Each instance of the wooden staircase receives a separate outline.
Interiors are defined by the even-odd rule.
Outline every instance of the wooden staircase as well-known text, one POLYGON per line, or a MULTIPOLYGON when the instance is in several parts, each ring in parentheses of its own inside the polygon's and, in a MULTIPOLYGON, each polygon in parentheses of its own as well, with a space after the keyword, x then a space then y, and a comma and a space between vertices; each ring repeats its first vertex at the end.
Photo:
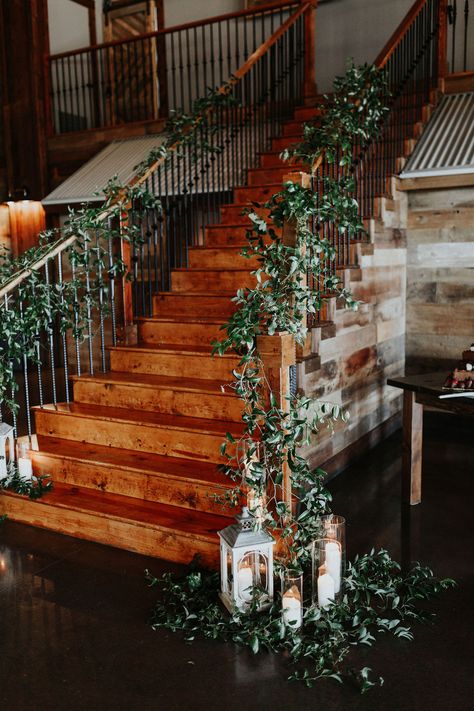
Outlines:
MULTIPOLYGON (((138 344, 110 348, 110 372, 102 375, 74 377, 74 402, 34 408, 39 451, 34 454, 35 473, 52 475, 55 490, 35 503, 8 492, 1 496, 2 510, 16 520, 87 539, 178 562, 188 562, 198 552, 206 564, 218 565, 218 530, 228 524, 233 512, 217 503, 214 495, 222 495, 231 483, 218 471, 221 444, 227 431, 238 437, 242 431, 241 402, 226 385, 232 381, 231 371, 240 361, 235 354, 212 357, 210 341, 222 335, 221 327, 236 306, 231 300, 237 289, 255 283, 250 273, 257 263, 239 255, 249 223, 242 209, 253 201, 264 201, 281 189, 282 179, 289 169, 279 158, 280 150, 301 138, 301 122, 318 116, 314 107, 297 108, 293 119, 284 126, 282 135, 273 139, 271 150, 259 156, 259 167, 248 171, 247 185, 234 188, 234 203, 222 206, 220 223, 206 227, 205 246, 189 249, 189 267, 172 271, 172 291, 153 295, 153 318, 138 318, 138 344)), ((321 338, 334 335, 331 325, 335 311, 334 299, 321 311, 321 338)), ((340 275, 347 281, 361 278, 356 263, 362 245, 351 245, 351 267, 340 275)))

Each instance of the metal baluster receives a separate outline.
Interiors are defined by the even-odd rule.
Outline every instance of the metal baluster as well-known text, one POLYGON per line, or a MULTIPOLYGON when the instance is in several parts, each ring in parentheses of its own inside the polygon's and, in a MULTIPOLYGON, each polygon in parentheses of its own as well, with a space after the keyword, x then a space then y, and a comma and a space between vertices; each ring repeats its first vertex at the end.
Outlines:
POLYGON ((97 257, 97 270, 98 292, 99 316, 99 323, 101 366, 102 372, 106 373, 106 359, 105 336, 105 318, 104 311, 105 307, 104 300, 103 273, 103 264, 100 241, 101 239, 101 235, 100 231, 96 229, 95 232, 95 238, 97 257))
POLYGON ((90 267, 89 261, 90 259, 89 238, 86 238, 84 244, 84 248, 85 286, 86 315, 87 323, 87 334, 89 362, 89 371, 90 375, 94 375, 93 348, 93 344, 92 335, 93 337, 92 325, 91 292, 90 267))
MULTIPOLYGON (((26 342, 23 345, 23 351, 22 360, 24 384, 24 397, 28 436, 31 437, 32 433, 32 428, 30 406, 29 381, 28 368, 28 359, 26 349, 26 342)), ((22 319, 24 315, 23 306, 23 300, 20 295, 19 300, 19 308, 20 316, 22 319)))
POLYGON ((47 331, 48 329, 48 335, 50 355, 51 382, 52 386, 52 392, 53 404, 57 405, 56 371, 54 349, 54 339, 53 324, 51 320, 51 306, 49 292, 50 281, 49 272, 49 262, 47 261, 44 267, 45 277, 45 282, 47 286, 47 302, 48 324, 47 331))
MULTIPOLYGON (((74 341, 76 360, 76 374, 80 377, 82 372, 81 365, 81 359, 80 346, 78 332, 80 324, 79 321, 79 314, 78 310, 79 306, 79 296, 77 286, 74 286, 74 331, 73 335, 74 341)), ((76 274, 75 260, 71 260, 71 271, 73 284, 75 284, 76 274)))
MULTIPOLYGON (((66 333, 62 327, 61 330, 61 337, 63 356, 63 361, 65 385, 65 390, 66 402, 70 402, 69 382, 68 363, 67 346, 66 333)), ((57 257, 58 281, 58 286, 60 290, 61 297, 61 304, 64 305, 64 297, 62 289, 63 285, 62 253, 59 253, 57 257)), ((40 405, 41 401, 41 394, 40 397, 40 405)))
POLYGON ((108 246, 109 288, 109 295, 111 314, 112 340, 112 344, 115 348, 117 344, 116 337, 117 328, 116 330, 116 313, 115 290, 115 276, 113 272, 114 265, 113 244, 112 230, 113 224, 113 220, 110 216, 108 219, 107 242, 108 246))
POLYGON ((466 72, 467 70, 467 58, 468 36, 469 14, 469 0, 465 0, 464 7, 464 40, 463 63, 463 71, 466 72))

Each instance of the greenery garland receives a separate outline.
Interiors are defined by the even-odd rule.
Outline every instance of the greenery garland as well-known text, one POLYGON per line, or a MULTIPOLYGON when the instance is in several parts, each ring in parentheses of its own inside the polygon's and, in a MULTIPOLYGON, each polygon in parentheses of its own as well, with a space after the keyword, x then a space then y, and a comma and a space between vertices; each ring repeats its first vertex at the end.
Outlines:
MULTIPOLYGON (((265 203, 249 211, 248 245, 242 255, 257 258, 254 288, 239 289, 234 300, 238 307, 225 326, 226 337, 213 343, 214 352, 221 355, 232 349, 242 356, 231 386, 244 404, 243 416, 244 432, 238 441, 229 433, 221 450, 229 462, 221 470, 234 482, 222 502, 238 505, 246 498, 258 502, 253 510, 256 523, 277 535, 280 543, 276 569, 307 573, 311 562, 310 544, 320 531, 320 517, 330 511, 331 495, 324 485, 325 472, 311 469, 300 451, 316 430, 339 419, 346 420, 348 415, 338 406, 287 393, 287 407, 280 406, 278 393, 272 393, 258 349, 258 336, 284 332, 293 334, 297 343, 304 343, 307 335, 306 316, 321 309, 323 294, 329 291, 343 299, 348 307, 358 308, 350 293, 343 289, 335 276, 327 276, 326 264, 335 258, 334 250, 324 236, 326 224, 352 236, 363 229, 353 195, 354 146, 356 141, 367 144, 377 136, 387 111, 386 102, 388 95, 384 74, 372 66, 356 67, 350 64, 344 77, 336 78, 333 95, 322 108, 321 122, 305 125, 303 141, 283 152, 283 158, 303 160, 311 169, 317 169, 323 160, 337 166, 337 178, 324 178, 322 196, 292 181, 265 203), (289 468, 294 504, 283 501, 282 493, 283 468, 289 468), (285 223, 291 223, 295 231, 295 244, 286 245, 279 233, 285 223), (322 288, 315 290, 305 281, 308 271, 322 288), (264 220, 261 207, 269 216, 264 220)), ((417 565, 406 575, 401 574, 399 565, 384 550, 361 556, 348 565, 342 601, 324 609, 308 604, 301 630, 289 630, 283 626, 278 595, 270 610, 259 611, 259 589, 255 587, 249 611, 234 610, 230 618, 218 602, 219 575, 194 566, 181 579, 167 573, 159 580, 148 574, 149 584, 161 587, 162 595, 152 613, 151 626, 184 631, 188 642, 199 636, 232 641, 250 647, 255 654, 261 649, 286 653, 295 670, 290 677, 311 686, 317 678, 330 677, 340 681, 349 674, 359 683, 362 693, 384 680, 372 681, 368 666, 353 672, 343 671, 343 662, 352 647, 372 644, 378 632, 411 639, 410 624, 430 618, 418 606, 418 601, 427 600, 455 583, 451 579, 437 580, 430 569, 417 565)))
POLYGON ((372 681, 369 666, 358 669, 343 666, 352 648, 359 646, 371 646, 378 635, 388 633, 399 638, 412 639, 411 624, 432 621, 433 614, 420 608, 420 601, 428 601, 440 592, 455 585, 451 579, 437 580, 431 570, 418 564, 405 575, 385 550, 373 551, 369 554, 358 556, 350 563, 344 581, 345 595, 340 603, 330 605, 327 609, 311 606, 305 611, 302 630, 292 631, 282 625, 281 608, 278 601, 263 613, 258 610, 258 598, 254 598, 249 610, 244 613, 236 609, 230 617, 217 600, 220 583, 219 573, 201 569, 197 561, 181 578, 167 572, 160 580, 147 573, 147 582, 160 590, 160 598, 153 610, 150 622, 153 629, 165 628, 174 632, 183 631, 186 642, 204 638, 234 642, 249 648, 255 654, 263 650, 284 654, 293 669, 288 679, 302 681, 308 688, 321 678, 331 678, 341 682, 350 678, 356 681, 362 693, 383 682, 382 676, 372 681))

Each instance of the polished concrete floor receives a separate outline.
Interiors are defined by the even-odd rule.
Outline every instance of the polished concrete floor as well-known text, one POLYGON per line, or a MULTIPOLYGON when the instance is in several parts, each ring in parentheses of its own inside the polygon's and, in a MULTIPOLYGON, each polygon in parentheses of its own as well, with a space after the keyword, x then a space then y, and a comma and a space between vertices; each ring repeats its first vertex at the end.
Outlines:
POLYGON ((335 511, 347 516, 349 556, 376 547, 387 547, 398 560, 420 560, 432 566, 439 575, 457 578, 458 588, 446 592, 433 606, 437 613, 436 625, 416 628, 414 642, 382 638, 373 649, 360 650, 353 656, 354 666, 368 665, 385 678, 385 685, 362 696, 351 687, 324 680, 311 690, 285 680, 289 671, 283 658, 265 654, 256 657, 235 646, 203 640, 187 646, 179 635, 163 631, 153 632, 145 623, 155 595, 144 583, 143 570, 149 567, 156 575, 172 566, 158 561, 7 522, 0 533, 0 708, 10 711, 141 711, 156 710, 257 711, 310 709, 356 711, 466 711, 474 708, 473 611, 474 607, 473 502, 474 451, 472 427, 441 414, 429 418, 425 434, 423 504, 403 511, 399 497, 401 433, 397 433, 331 482, 335 511))

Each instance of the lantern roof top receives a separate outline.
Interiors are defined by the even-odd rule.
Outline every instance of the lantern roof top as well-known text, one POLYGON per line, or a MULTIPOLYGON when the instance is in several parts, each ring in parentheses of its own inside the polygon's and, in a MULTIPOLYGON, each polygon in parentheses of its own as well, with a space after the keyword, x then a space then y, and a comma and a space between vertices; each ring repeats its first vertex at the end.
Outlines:
POLYGON ((255 517, 249 511, 247 507, 243 507, 242 513, 236 516, 236 523, 233 524, 218 532, 219 537, 224 540, 229 547, 233 548, 237 548, 262 545, 275 544, 273 537, 268 532, 261 528, 256 528, 255 523, 255 517))

